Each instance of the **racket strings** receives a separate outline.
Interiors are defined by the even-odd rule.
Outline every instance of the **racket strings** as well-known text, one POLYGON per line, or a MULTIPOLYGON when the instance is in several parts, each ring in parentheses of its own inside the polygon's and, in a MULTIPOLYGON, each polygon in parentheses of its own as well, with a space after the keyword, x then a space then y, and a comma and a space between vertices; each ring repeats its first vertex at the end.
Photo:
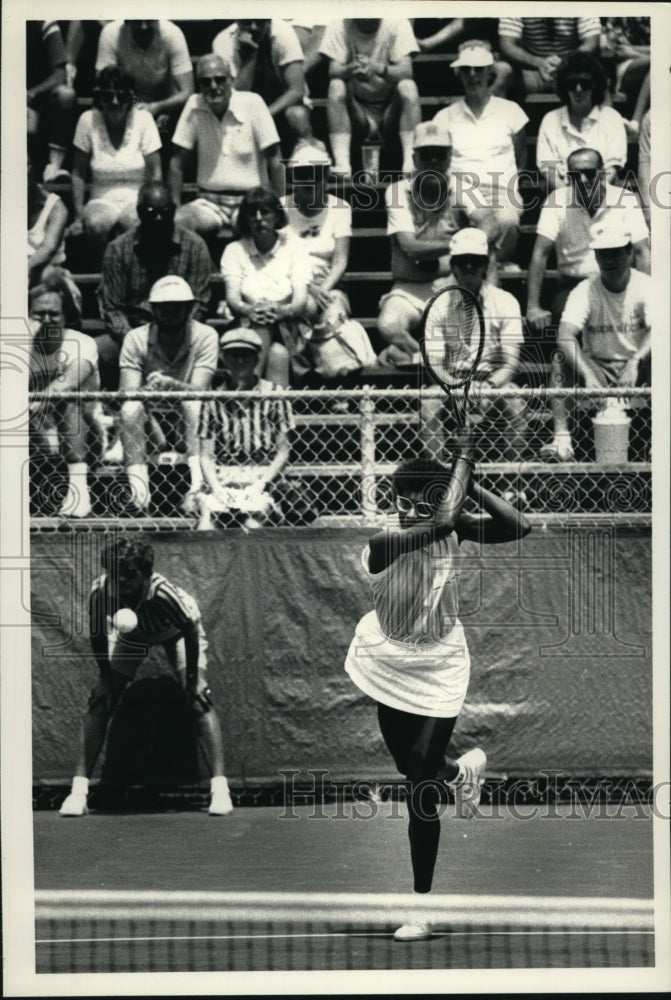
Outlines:
POLYGON ((459 289, 453 289, 436 299, 427 311, 424 324, 424 355, 429 368, 445 384, 456 389, 472 374, 477 358, 480 341, 480 323, 477 309, 472 298, 465 296, 459 289))

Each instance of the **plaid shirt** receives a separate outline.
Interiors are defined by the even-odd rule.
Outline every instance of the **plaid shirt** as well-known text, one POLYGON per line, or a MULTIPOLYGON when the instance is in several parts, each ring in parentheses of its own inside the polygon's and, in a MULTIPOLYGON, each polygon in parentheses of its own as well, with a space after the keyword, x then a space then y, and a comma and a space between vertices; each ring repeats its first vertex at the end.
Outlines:
POLYGON ((156 280, 168 274, 180 275, 189 283, 198 306, 193 318, 200 319, 205 317, 209 303, 212 262, 205 242, 199 235, 176 227, 164 254, 157 256, 154 249, 150 254, 142 244, 140 227, 121 235, 110 243, 105 251, 97 294, 100 315, 112 335, 120 339, 131 329, 150 322, 153 318, 148 302, 149 291, 156 280))

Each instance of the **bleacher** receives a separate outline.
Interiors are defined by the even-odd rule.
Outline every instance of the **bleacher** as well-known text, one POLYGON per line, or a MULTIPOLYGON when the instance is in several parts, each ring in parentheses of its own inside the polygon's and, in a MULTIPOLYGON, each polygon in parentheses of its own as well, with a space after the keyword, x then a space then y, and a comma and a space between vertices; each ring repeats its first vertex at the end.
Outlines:
MULTIPOLYGON (((350 500, 353 482, 356 496, 362 496, 361 397, 354 395, 346 416, 333 414, 329 392, 317 409, 309 404, 309 393, 304 407, 295 405, 299 426, 292 471, 305 482, 319 480, 316 490, 332 516, 371 515, 371 506, 350 500)), ((386 184, 399 177, 400 151, 393 143, 383 151, 379 183, 369 188, 375 203, 364 208, 351 185, 332 185, 333 192, 353 203, 353 228, 348 271, 343 281, 355 317, 364 324, 378 353, 383 346, 375 327, 379 298, 391 288, 390 247, 385 228, 384 191, 386 184)), ((546 467, 533 458, 549 435, 549 410, 545 396, 534 404, 525 475, 535 476, 531 509, 550 515, 557 509, 553 492, 568 485, 578 499, 576 509, 586 514, 599 510, 612 482, 604 483, 589 465, 594 459, 589 444, 576 452, 577 463, 564 467, 546 467)), ((380 372, 367 384, 391 390, 387 401, 375 400, 376 445, 372 451, 378 474, 386 471, 416 439, 417 409, 416 402, 417 372, 380 372)), ((414 75, 420 92, 423 119, 429 119, 459 94, 459 85, 449 65, 456 56, 451 52, 414 57, 414 75)), ((526 307, 526 281, 541 201, 541 189, 528 178, 520 186, 526 207, 514 260, 520 270, 516 273, 502 272, 500 283, 520 301, 523 315, 526 307)), ((649 511, 649 428, 637 428, 628 462, 610 475, 625 481, 635 493, 631 511, 649 511)), ((526 331, 519 385, 536 389, 547 385, 551 343, 526 331)), ((103 330, 94 295, 99 273, 79 268, 74 275, 84 297, 83 329, 92 335, 103 330)), ((528 170, 535 167, 535 145, 538 126, 545 113, 559 104, 556 95, 532 94, 524 104, 530 120, 528 127, 528 170)), ((320 66, 310 79, 314 108, 312 119, 314 134, 327 142, 326 113, 327 75, 320 66)), ((95 494, 100 516, 123 516, 123 503, 109 504, 109 485, 122 474, 120 468, 101 468, 95 494)), ((207 31, 208 22, 177 21, 186 36, 194 60, 208 50, 208 41, 225 23, 216 21, 216 30, 207 31)), ((517 478, 520 472, 501 462, 501 452, 490 455, 491 484, 499 488, 517 478)), ((224 324, 214 316, 214 307, 223 294, 221 279, 213 264, 213 314, 209 322, 218 329, 224 324)), ((549 302, 557 276, 552 259, 545 277, 544 296, 549 302)), ((163 518, 179 517, 179 503, 170 501, 160 510, 163 518)), ((630 142, 627 172, 634 176, 637 162, 636 143, 630 142)), ((193 180, 185 186, 185 198, 195 195, 193 180)), ((176 475, 174 468, 163 470, 166 480, 176 475)), ((82 110, 91 102, 81 98, 82 110)), ((615 95, 615 106, 622 100, 615 95)))

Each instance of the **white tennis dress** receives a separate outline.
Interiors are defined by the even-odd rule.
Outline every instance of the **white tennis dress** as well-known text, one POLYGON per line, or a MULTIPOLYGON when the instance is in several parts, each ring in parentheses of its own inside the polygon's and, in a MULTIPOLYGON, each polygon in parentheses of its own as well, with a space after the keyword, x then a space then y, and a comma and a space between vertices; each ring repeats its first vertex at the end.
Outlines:
POLYGON ((346 658, 345 669, 354 683, 365 693, 379 702, 402 711, 434 717, 450 718, 458 715, 466 696, 470 672, 470 658, 463 627, 458 617, 458 541, 452 533, 426 547, 400 556, 382 572, 373 574, 368 568, 369 548, 363 549, 362 564, 372 586, 375 608, 359 621, 346 658))

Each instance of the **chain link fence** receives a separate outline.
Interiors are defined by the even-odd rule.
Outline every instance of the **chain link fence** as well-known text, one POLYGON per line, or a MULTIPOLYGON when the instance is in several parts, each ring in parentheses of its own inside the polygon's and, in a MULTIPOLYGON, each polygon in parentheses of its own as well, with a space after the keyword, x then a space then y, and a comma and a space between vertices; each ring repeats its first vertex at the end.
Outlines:
MULTIPOLYGON (((199 491, 195 500, 181 414, 184 400, 218 400, 239 417, 259 395, 252 392, 137 392, 64 394, 57 405, 38 392, 31 395, 30 463, 27 476, 32 530, 39 532, 74 524, 99 530, 109 525, 155 531, 199 528, 199 491), (73 401, 86 442, 91 516, 65 519, 59 514, 69 490, 67 441, 59 430, 58 407, 73 401), (123 400, 141 400, 144 406, 150 505, 143 513, 134 508, 119 426, 123 400)), ((608 517, 626 525, 651 523, 651 404, 649 388, 618 389, 480 388, 474 400, 479 437, 478 474, 484 486, 512 498, 531 518, 608 517), (539 452, 552 438, 552 401, 565 399, 571 412, 572 461, 554 462, 540 460, 539 452)), ((454 427, 448 402, 441 391, 433 387, 419 389, 372 389, 273 392, 263 399, 281 399, 289 403, 293 415, 288 462, 271 492, 274 501, 264 523, 291 525, 376 524, 393 511, 389 477, 397 463, 423 450, 448 460, 454 450, 454 427)), ((239 526, 240 520, 216 516, 210 527, 239 526)), ((258 419, 250 433, 262 434, 258 419)), ((249 462, 239 465, 249 478, 249 462)))

